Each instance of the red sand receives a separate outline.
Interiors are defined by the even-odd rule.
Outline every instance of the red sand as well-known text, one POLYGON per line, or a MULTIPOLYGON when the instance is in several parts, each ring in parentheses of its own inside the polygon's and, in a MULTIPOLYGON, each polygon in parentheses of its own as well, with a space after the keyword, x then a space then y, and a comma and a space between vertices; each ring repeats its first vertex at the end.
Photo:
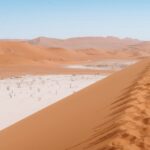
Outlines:
POLYGON ((150 105, 149 101, 150 95, 149 91, 150 85, 150 59, 146 60, 131 66, 119 72, 115 73, 111 76, 73 95, 68 97, 57 103, 27 118, 4 130, 0 132, 0 149, 5 150, 84 150, 82 149, 93 150, 148 150, 150 141, 149 131, 150 105))

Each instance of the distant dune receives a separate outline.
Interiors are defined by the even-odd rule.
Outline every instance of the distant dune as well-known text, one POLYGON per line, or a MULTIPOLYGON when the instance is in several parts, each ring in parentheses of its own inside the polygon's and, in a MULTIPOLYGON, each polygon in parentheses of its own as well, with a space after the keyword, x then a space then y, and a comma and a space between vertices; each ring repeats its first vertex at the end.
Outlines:
POLYGON ((58 48, 52 48, 54 49, 49 48, 45 48, 37 46, 32 45, 26 42, 14 41, 0 41, 0 65, 6 64, 10 65, 15 64, 21 63, 19 64, 34 63, 41 63, 45 61, 54 62, 64 61, 71 60, 79 59, 83 54, 78 53, 78 55, 77 56, 76 52, 70 51, 64 49, 58 48))
POLYGON ((121 39, 113 37, 91 37, 73 38, 62 40, 42 37, 37 39, 21 41, 17 40, 0 40, 0 65, 7 65, 20 64, 18 65, 25 64, 44 64, 42 63, 48 64, 74 62, 93 60, 104 58, 133 58, 149 56, 150 54, 150 42, 142 42, 138 40, 128 38, 124 39, 121 39))
POLYGON ((39 60, 42 60, 47 58, 47 54, 46 50, 44 53, 44 50, 29 44, 24 42, 10 41, 0 41, 0 65, 7 65, 20 64, 24 64, 29 63, 31 64, 39 60))
MULTIPOLYGON (((81 72, 81 71, 65 69, 64 70, 63 65, 70 64, 80 64, 82 63, 98 61, 102 59, 135 59, 144 58, 150 56, 150 42, 145 42, 133 39, 128 38, 124 39, 120 39, 115 37, 88 37, 72 38, 64 40, 41 37, 36 39, 30 40, 0 40, 0 76, 11 75, 9 74, 32 73, 59 73, 73 72, 71 73, 81 72)), ((86 72, 88 71, 83 71, 86 72)))
POLYGON ((12 65, 31 64, 29 65, 36 64, 41 64, 46 63, 44 64, 51 63, 55 63, 72 62, 76 62, 90 59, 94 59, 102 57, 106 54, 104 53, 106 52, 101 53, 100 51, 93 49, 88 49, 73 51, 67 50, 69 49, 59 48, 48 48, 40 46, 30 44, 30 43, 23 41, 19 41, 1 40, 0 43, 0 65, 12 65), (104 55, 101 55, 101 54, 105 54, 104 55))
POLYGON ((0 77, 4 77, 8 76, 26 74, 42 74, 57 73, 55 74, 64 73, 75 73, 80 72, 87 73, 87 71, 82 71, 67 69, 60 67, 64 64, 78 63, 80 62, 92 60, 96 60, 104 56, 105 55, 101 55, 101 53, 94 50, 93 49, 90 53, 89 50, 79 51, 81 50, 75 51, 71 51, 67 49, 59 48, 48 48, 31 44, 25 41, 13 40, 0 40, 0 77))
POLYGON ((130 45, 134 45, 140 43, 140 41, 135 39, 125 38, 126 39, 121 39, 114 37, 81 37, 65 39, 56 39, 44 37, 40 37, 36 39, 34 39, 29 41, 29 43, 36 45, 38 45, 48 47, 54 47, 68 49, 91 49, 108 50, 119 50, 126 47, 130 45))
POLYGON ((43 46, 43 47, 60 48, 72 50, 79 50, 87 54, 90 51, 91 54, 101 55, 103 57, 126 57, 142 57, 149 56, 150 54, 150 42, 144 42, 136 39, 128 38, 120 39, 116 37, 81 37, 65 39, 56 39, 44 37, 40 37, 32 40, 29 40, 28 42, 34 45, 43 46))
POLYGON ((51 72, 58 73, 61 68, 57 66, 59 66, 65 63, 77 62, 81 60, 88 60, 90 57, 82 52, 78 51, 79 52, 70 51, 65 49, 59 48, 46 48, 30 44, 24 41, 4 40, 0 40, 0 76, 3 77, 14 75, 38 73, 42 73, 47 74, 51 72))
POLYGON ((135 45, 133 45, 129 46, 126 50, 125 48, 125 52, 133 52, 131 53, 135 56, 142 56, 140 57, 145 56, 150 56, 150 41, 144 41, 146 42, 141 42, 135 45))
POLYGON ((131 66, 119 72, 115 73, 111 76, 74 94, 51 106, 27 118, 4 130, 0 132, 0 149, 5 150, 84 150, 121 150, 119 149, 128 150, 149 150, 150 137, 149 134, 150 129, 149 124, 150 120, 149 116, 150 104, 149 100, 150 96, 149 90, 150 86, 150 61, 148 59, 131 66))

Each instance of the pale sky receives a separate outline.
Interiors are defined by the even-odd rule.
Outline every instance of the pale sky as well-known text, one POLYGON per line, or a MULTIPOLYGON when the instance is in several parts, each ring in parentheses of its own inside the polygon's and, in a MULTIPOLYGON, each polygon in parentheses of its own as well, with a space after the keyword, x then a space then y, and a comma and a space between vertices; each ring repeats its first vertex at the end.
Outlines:
POLYGON ((44 36, 56 38, 63 38, 83 36, 115 36, 123 38, 128 37, 136 38, 146 40, 150 40, 150 0, 0 0, 0 39, 13 38, 33 38, 41 36, 44 36))

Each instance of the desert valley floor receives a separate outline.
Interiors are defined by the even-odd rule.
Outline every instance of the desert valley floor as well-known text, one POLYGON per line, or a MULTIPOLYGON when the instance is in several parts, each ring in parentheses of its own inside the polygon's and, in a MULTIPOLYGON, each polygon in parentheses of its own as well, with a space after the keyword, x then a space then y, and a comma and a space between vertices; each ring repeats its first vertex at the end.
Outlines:
POLYGON ((105 38, 85 38, 62 40, 54 40, 42 38, 26 41, 0 41, 0 150, 150 150, 150 134, 149 136, 150 113, 149 108, 150 92, 150 60, 148 56, 150 56, 149 43, 131 39, 121 39, 109 37, 105 38), (84 43, 89 43, 89 47, 84 43))
POLYGON ((33 76, 31 75, 19 77, 8 78, 0 80, 1 97, 5 98, 1 101, 1 121, 2 119, 0 135, 0 149, 7 150, 50 150, 48 149, 58 150, 127 150, 131 149, 136 150, 149 150, 150 146, 149 130, 149 123, 150 119, 149 114, 149 100, 150 96, 149 90, 150 78, 150 59, 146 59, 137 62, 134 64, 127 66, 116 72, 110 75, 106 74, 86 75, 50 75, 42 76, 44 75, 33 76), (7 112, 3 107, 7 108, 7 112))
MULTIPOLYGON (((1 130, 9 126, 42 109, 76 92, 96 82, 105 78, 112 73, 99 73, 97 74, 72 74, 62 75, 58 74, 42 75, 34 75, 14 76, 6 78, 0 80, 0 99, 1 97, 0 106, 0 121, 1 119, 0 130, 1 130)), ((64 66, 64 68, 70 68, 76 70, 76 69, 83 70, 91 70, 110 71, 114 72, 122 69, 132 64, 136 63, 137 60, 121 60, 104 60, 93 63, 73 65, 64 66)))

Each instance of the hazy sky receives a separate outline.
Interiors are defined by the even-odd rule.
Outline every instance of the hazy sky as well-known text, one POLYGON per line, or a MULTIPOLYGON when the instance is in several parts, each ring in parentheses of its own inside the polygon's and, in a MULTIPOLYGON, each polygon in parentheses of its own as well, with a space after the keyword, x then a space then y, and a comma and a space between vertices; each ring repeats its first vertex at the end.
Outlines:
POLYGON ((60 38, 64 38, 78 36, 109 36, 111 35, 121 37, 130 37, 142 39, 146 40, 150 40, 150 0, 0 0, 0 38, 32 38, 40 36, 44 36, 60 38))

